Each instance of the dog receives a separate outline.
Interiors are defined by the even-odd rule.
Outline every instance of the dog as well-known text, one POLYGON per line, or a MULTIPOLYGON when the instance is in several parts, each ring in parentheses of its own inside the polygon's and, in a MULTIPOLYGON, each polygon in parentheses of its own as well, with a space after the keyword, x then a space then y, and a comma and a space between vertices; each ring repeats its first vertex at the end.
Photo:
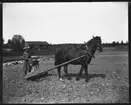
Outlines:
POLYGON ((36 58, 36 60, 32 60, 31 65, 33 67, 39 68, 39 62, 36 58))
POLYGON ((30 64, 31 71, 34 72, 34 68, 39 68, 39 62, 36 58, 36 60, 32 60, 30 64))

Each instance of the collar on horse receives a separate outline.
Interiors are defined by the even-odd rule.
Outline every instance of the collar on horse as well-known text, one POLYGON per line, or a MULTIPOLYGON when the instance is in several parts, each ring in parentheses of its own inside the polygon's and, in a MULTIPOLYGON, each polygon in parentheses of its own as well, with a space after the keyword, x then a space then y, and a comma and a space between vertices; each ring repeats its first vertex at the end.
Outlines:
MULTIPOLYGON (((95 58, 95 56, 90 53, 88 49, 88 47, 89 46, 85 45, 87 50, 85 50, 85 54, 87 54, 92 57, 95 58)), ((96 50, 98 49, 94 49, 92 50, 96 50)))
POLYGON ((86 50, 85 53, 86 56, 87 54, 92 57, 95 58, 95 56, 90 53, 90 52, 86 50))

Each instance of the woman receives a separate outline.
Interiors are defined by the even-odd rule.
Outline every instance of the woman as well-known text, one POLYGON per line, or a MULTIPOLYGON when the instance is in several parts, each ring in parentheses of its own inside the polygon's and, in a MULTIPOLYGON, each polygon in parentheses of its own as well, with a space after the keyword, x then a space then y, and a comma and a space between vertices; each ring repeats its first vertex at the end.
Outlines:
POLYGON ((26 73, 31 71, 30 62, 29 62, 31 59, 31 57, 29 49, 31 47, 27 46, 23 48, 25 50, 23 54, 24 60, 24 68, 23 66, 25 74, 25 75, 28 74, 26 73))

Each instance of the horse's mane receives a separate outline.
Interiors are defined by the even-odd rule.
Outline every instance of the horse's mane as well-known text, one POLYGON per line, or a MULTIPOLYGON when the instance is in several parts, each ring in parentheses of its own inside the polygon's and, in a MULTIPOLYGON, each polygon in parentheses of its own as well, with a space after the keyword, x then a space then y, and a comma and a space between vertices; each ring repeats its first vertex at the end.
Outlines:
MULTIPOLYGON (((85 44, 81 44, 82 45, 77 45, 76 49, 79 50, 83 49, 84 51, 85 49, 85 44)), ((93 40, 95 39, 94 38, 90 39, 86 44, 88 45, 91 45, 93 40)))
POLYGON ((91 45, 94 40, 94 38, 90 39, 87 43, 87 45, 91 45))

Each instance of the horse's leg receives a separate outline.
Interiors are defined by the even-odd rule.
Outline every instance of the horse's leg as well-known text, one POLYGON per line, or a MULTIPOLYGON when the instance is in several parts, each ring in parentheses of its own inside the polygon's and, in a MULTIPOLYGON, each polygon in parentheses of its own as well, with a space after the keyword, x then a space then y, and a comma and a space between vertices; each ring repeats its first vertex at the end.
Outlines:
POLYGON ((88 82, 88 65, 86 65, 84 66, 85 70, 85 73, 86 77, 85 82, 88 82))
POLYGON ((26 74, 29 73, 31 68, 30 69, 30 65, 29 62, 26 62, 26 74))
POLYGON ((36 64, 36 68, 39 68, 39 65, 37 61, 36 64))
POLYGON ((57 67, 58 75, 59 75, 59 79, 62 80, 60 69, 61 69, 61 65, 60 67, 57 67))
POLYGON ((31 65, 33 64, 29 64, 29 72, 32 72, 32 68, 35 68, 31 65))
POLYGON ((70 78, 68 74, 68 65, 65 65, 64 68, 64 70, 66 74, 68 81, 70 78))
POLYGON ((82 66, 79 73, 78 78, 77 76, 76 80, 77 82, 80 78, 84 68, 83 69, 83 64, 82 66))
POLYGON ((24 60, 23 68, 23 70, 26 76, 27 73, 26 62, 24 60))
POLYGON ((38 64, 38 69, 39 67, 39 62, 38 64))
POLYGON ((25 66, 24 72, 26 76, 27 73, 27 68, 25 66))

